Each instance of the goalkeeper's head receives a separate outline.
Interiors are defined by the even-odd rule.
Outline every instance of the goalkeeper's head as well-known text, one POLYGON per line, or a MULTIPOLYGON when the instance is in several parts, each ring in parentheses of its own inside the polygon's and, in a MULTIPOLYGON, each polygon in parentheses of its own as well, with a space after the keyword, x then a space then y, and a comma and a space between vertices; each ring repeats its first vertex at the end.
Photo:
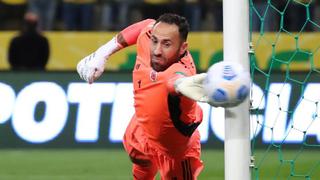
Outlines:
POLYGON ((151 65, 155 71, 164 71, 174 63, 178 62, 186 53, 188 45, 186 40, 188 35, 189 29, 189 24, 185 18, 176 14, 167 13, 160 16, 156 21, 153 27, 151 34, 151 65))
POLYGON ((167 13, 162 15, 157 19, 155 24, 160 23, 158 22, 163 22, 168 24, 175 25, 177 26, 179 31, 180 37, 182 40, 186 41, 187 39, 188 34, 189 30, 190 29, 189 24, 185 17, 177 15, 178 14, 176 14, 167 13))

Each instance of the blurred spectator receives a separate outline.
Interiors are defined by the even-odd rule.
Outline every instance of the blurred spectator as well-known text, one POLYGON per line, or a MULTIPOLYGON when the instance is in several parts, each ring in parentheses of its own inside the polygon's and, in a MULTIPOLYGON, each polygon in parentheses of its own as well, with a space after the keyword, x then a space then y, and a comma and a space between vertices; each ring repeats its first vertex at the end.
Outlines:
POLYGON ((114 30, 118 29, 116 28, 117 14, 116 16, 117 10, 117 4, 115 0, 101 0, 102 7, 101 14, 101 28, 104 30, 114 30))
POLYGON ((187 19, 190 25, 190 30, 192 31, 196 31, 200 30, 201 22, 202 11, 202 7, 200 3, 200 0, 184 0, 184 6, 183 11, 184 9, 184 15, 187 19))
MULTIPOLYGON (((318 25, 320 25, 320 1, 315 1, 313 5, 314 5, 313 16, 312 21, 316 23, 318 25)), ((320 28, 317 26, 313 26, 313 30, 316 31, 320 31, 320 28)))
POLYGON ((64 23, 66 30, 92 30, 93 28, 94 9, 96 1, 97 0, 63 0, 63 15, 64 23))
POLYGON ((204 6, 206 9, 205 13, 205 17, 207 24, 203 25, 205 26, 204 29, 207 30, 222 31, 223 27, 223 13, 222 0, 205 0, 205 6, 204 6))
POLYGON ((121 29, 127 26, 133 22, 142 20, 141 13, 137 13, 140 8, 142 0, 101 0, 102 4, 101 21, 101 27, 102 27, 104 31, 105 29, 110 30, 116 30, 121 29))
POLYGON ((39 26, 41 30, 52 30, 56 11, 57 1, 58 0, 28 0, 28 5, 29 11, 33 12, 38 15, 39 19, 39 26))
MULTIPOLYGON (((132 11, 138 7, 140 2, 141 4, 142 0, 116 0, 118 4, 119 12, 118 10, 119 25, 118 29, 122 29, 126 27, 130 24, 131 24, 132 16, 130 16, 132 11)), ((142 17, 139 18, 134 21, 140 21, 142 17)))
POLYGON ((180 8, 179 10, 179 5, 178 0, 144 0, 144 5, 142 8, 143 19, 149 18, 156 19, 161 15, 164 13, 168 13, 183 14, 181 10, 180 8))
POLYGON ((289 3, 285 12, 284 17, 284 28, 289 31, 310 31, 314 30, 310 22, 308 22, 307 17, 307 13, 309 10, 310 19, 313 19, 314 11, 314 1, 306 0, 297 0, 289 3))
POLYGON ((13 30, 20 29, 21 27, 21 23, 26 10, 26 0, 0 0, 0 28, 3 30, 13 30))
POLYGON ((9 62, 12 70, 45 70, 45 67, 48 61, 49 55, 49 44, 47 38, 42 35, 37 29, 38 17, 36 14, 29 12, 25 15, 23 27, 20 34, 12 39, 9 46, 9 53, 8 51, 9 62))
MULTIPOLYGON (((276 31, 278 30, 279 22, 279 18, 276 17, 276 11, 270 4, 269 5, 267 0, 253 0, 253 6, 255 10, 252 11, 252 19, 251 23, 252 27, 252 31, 260 31, 262 26, 261 25, 263 19, 263 31, 276 31)), ((277 5, 274 4, 275 8, 277 8, 277 5)))

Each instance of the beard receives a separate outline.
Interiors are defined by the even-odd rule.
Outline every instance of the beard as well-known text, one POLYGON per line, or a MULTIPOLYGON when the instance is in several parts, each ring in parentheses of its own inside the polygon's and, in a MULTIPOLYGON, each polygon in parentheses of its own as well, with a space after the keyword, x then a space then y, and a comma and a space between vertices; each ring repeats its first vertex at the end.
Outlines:
POLYGON ((151 59, 150 63, 151 65, 151 66, 153 69, 154 70, 158 72, 159 72, 163 71, 167 69, 167 67, 159 62, 158 60, 154 60, 152 56, 151 59))
POLYGON ((179 59, 180 59, 178 54, 173 57, 169 59, 165 58, 162 56, 158 56, 151 54, 151 59, 150 64, 154 71, 155 70, 157 72, 165 71, 168 68, 173 64, 179 61, 179 59))

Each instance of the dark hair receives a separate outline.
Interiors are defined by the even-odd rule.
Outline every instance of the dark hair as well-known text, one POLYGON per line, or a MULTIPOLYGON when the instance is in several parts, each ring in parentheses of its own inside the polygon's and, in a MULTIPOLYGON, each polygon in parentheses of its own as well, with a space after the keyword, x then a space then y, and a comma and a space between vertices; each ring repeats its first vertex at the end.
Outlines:
POLYGON ((160 23, 158 22, 163 22, 169 24, 173 24, 177 25, 179 29, 179 33, 181 38, 182 39, 186 41, 187 39, 188 34, 189 30, 189 24, 185 17, 177 15, 177 14, 170 13, 166 13, 162 15, 157 19, 155 24, 160 23))

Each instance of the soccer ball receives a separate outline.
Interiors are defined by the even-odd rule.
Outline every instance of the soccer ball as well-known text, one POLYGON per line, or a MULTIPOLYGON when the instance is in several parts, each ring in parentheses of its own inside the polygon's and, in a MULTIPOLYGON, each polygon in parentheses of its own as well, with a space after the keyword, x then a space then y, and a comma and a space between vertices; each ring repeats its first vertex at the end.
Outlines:
POLYGON ((203 82, 204 90, 206 94, 209 98, 209 104, 213 106, 222 107, 233 107, 238 105, 245 100, 248 95, 250 91, 250 76, 249 72, 245 71, 241 64, 234 62, 229 62, 224 61, 213 64, 207 71, 207 76, 203 82))

